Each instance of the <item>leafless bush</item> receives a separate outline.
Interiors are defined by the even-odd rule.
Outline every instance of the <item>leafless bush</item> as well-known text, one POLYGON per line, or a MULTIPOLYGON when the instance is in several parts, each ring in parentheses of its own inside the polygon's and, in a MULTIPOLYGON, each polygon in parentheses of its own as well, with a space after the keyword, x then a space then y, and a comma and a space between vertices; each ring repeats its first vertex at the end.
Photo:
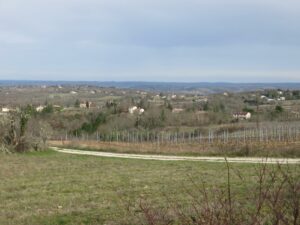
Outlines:
POLYGON ((251 186, 240 173, 229 168, 227 163, 227 182, 225 187, 210 188, 203 182, 200 184, 191 179, 192 185, 196 188, 192 190, 186 189, 186 198, 190 200, 188 204, 181 204, 167 195, 166 200, 169 206, 162 208, 156 208, 152 202, 145 200, 141 200, 139 204, 140 212, 134 214, 140 219, 139 224, 152 225, 162 225, 173 224, 190 225, 194 224, 201 225, 279 225, 300 225, 300 174, 293 173, 289 167, 279 165, 273 166, 267 166, 266 164, 259 166, 255 179, 255 185, 251 186), (236 191, 233 191, 233 185, 231 180, 232 172, 239 176, 246 191, 242 195, 236 191))

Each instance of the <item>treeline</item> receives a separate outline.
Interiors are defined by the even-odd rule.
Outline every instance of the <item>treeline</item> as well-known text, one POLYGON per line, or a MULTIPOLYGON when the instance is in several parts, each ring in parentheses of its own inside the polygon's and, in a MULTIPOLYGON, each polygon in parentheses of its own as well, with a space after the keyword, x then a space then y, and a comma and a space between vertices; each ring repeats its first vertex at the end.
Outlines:
POLYGON ((107 115, 104 113, 100 112, 94 119, 91 115, 90 121, 86 122, 83 123, 80 128, 76 129, 72 132, 74 136, 81 135, 82 135, 82 133, 92 134, 95 133, 100 125, 105 123, 106 121, 107 115))

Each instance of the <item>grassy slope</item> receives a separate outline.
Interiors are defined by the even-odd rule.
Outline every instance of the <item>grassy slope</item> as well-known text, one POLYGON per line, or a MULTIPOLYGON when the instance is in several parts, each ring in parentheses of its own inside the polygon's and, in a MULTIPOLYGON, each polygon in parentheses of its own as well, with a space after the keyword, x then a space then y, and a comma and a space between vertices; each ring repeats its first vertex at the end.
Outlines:
MULTIPOLYGON (((226 184, 226 165, 218 163, 182 162, 168 162, 118 159, 84 156, 69 155, 49 151, 40 153, 30 153, 18 155, 0 155, 0 224, 31 224, 117 224, 134 219, 125 211, 125 204, 128 200, 133 204, 132 208, 134 212, 141 197, 150 199, 159 205, 165 204, 166 200, 163 196, 167 194, 171 198, 181 202, 187 199, 184 193, 184 188, 194 189, 190 181, 191 177, 197 183, 203 180, 210 186, 222 186, 226 184)), ((238 177, 234 172, 232 178, 234 190, 242 194, 247 192, 254 183, 253 175, 257 166, 250 164, 236 164, 231 165, 234 170, 239 169, 250 181, 247 187, 241 187, 242 182, 238 177)), ((296 171, 300 172, 298 166, 296 171)))

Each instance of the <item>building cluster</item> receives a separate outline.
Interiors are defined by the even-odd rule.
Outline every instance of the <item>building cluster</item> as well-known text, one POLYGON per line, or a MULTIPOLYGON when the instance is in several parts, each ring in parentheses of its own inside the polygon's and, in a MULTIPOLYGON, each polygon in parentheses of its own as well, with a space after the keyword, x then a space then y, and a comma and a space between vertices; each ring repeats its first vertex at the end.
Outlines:
POLYGON ((94 108, 97 106, 95 104, 90 101, 84 101, 86 102, 81 102, 79 105, 80 108, 84 108, 89 109, 90 108, 94 108))
POLYGON ((236 119, 241 119, 246 120, 251 119, 251 113, 249 112, 236 112, 234 113, 233 114, 233 118, 236 119))
POLYGON ((7 113, 11 111, 11 109, 6 107, 3 107, 1 110, 2 113, 7 113))
POLYGON ((146 111, 142 108, 138 108, 137 106, 133 106, 128 108, 128 112, 131 114, 138 113, 140 115, 144 113, 146 111))
POLYGON ((277 93, 278 97, 276 98, 272 98, 268 97, 265 95, 261 95, 260 97, 261 99, 266 101, 270 103, 272 102, 279 101, 285 101, 286 99, 285 95, 284 97, 283 95, 283 91, 277 91, 277 93))

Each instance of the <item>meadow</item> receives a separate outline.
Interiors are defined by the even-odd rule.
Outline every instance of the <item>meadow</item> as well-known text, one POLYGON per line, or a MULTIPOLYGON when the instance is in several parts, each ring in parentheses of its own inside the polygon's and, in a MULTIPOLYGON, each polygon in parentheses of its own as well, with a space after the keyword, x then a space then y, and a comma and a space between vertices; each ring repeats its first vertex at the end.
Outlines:
MULTIPOLYGON (((168 162, 141 160, 105 158, 64 154, 51 151, 34 152, 19 154, 0 155, 0 224, 12 225, 59 224, 151 224, 142 222, 144 217, 141 202, 149 202, 155 208, 165 207, 172 203, 187 205, 193 200, 187 193, 197 194, 200 184, 205 184, 207 190, 220 189, 226 187, 228 181, 226 164, 222 163, 188 162, 168 162)), ((249 198, 251 194, 257 187, 259 165, 247 164, 230 164, 231 193, 234 198, 240 199, 249 198)), ((284 171, 289 168, 290 174, 294 175, 299 183, 300 165, 289 166, 283 166, 284 171)), ((251 201, 245 199, 246 203, 251 201)))

